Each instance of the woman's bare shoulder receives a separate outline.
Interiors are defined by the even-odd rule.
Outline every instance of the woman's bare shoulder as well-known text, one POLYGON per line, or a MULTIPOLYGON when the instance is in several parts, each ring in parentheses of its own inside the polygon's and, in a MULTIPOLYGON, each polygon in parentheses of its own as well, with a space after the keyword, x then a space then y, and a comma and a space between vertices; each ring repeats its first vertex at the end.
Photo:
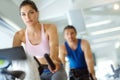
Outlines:
POLYGON ((55 28, 57 26, 54 24, 44 24, 44 25, 47 29, 51 28, 55 28))
POLYGON ((14 34, 17 36, 23 36, 25 33, 25 29, 22 29, 18 31, 14 34))
POLYGON ((48 33, 52 34, 50 33, 55 34, 53 33, 57 34, 57 28, 55 24, 44 24, 45 29, 46 33, 50 34, 48 33))

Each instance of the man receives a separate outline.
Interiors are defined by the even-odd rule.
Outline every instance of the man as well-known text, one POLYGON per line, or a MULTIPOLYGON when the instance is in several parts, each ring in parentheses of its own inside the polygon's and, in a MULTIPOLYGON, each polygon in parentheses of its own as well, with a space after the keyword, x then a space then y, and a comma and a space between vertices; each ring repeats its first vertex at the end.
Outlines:
POLYGON ((60 45, 59 50, 59 56, 63 64, 65 65, 65 57, 67 57, 69 61, 70 67, 70 71, 69 76, 70 80, 93 80, 91 79, 90 78, 90 73, 91 75, 94 79, 95 80, 96 80, 95 78, 94 63, 92 54, 89 43, 87 43, 89 42, 83 39, 78 39, 76 38, 77 32, 74 26, 69 25, 65 27, 64 30, 64 36, 65 40, 66 40, 64 44, 60 45))

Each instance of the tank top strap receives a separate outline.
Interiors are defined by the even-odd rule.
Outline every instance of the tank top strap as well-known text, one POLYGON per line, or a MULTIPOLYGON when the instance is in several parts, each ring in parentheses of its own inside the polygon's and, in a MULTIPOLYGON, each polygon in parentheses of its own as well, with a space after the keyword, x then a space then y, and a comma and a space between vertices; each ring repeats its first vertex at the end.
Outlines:
POLYGON ((77 48, 81 47, 81 39, 78 39, 78 41, 77 48))
POLYGON ((72 50, 69 46, 66 40, 64 43, 68 53, 68 50, 72 50))
POLYGON ((45 34, 44 27, 42 23, 41 26, 41 34, 43 40, 45 36, 45 34))
POLYGON ((28 37, 28 33, 26 28, 25 32, 26 42, 27 44, 29 42, 28 37))
MULTIPOLYGON (((78 41, 77 48, 75 49, 82 47, 81 46, 81 39, 78 39, 78 41)), ((67 49, 70 48, 71 49, 68 44, 66 40, 64 43, 67 49)))

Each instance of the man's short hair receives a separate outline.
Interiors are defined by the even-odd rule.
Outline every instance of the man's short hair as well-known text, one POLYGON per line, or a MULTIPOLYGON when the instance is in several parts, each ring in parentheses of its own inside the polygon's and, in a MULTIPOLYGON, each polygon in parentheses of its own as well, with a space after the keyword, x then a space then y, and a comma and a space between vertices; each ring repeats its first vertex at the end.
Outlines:
POLYGON ((72 25, 67 25, 66 27, 65 25, 64 31, 67 29, 72 29, 76 32, 74 33, 77 33, 76 28, 72 25))

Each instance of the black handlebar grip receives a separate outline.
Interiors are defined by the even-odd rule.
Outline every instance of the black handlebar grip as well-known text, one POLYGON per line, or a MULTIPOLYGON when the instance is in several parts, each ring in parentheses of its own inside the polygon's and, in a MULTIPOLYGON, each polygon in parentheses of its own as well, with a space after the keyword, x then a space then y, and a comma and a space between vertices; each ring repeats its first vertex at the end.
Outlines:
POLYGON ((55 69, 55 65, 51 59, 48 54, 45 54, 44 56, 46 60, 50 66, 53 71, 55 69))

